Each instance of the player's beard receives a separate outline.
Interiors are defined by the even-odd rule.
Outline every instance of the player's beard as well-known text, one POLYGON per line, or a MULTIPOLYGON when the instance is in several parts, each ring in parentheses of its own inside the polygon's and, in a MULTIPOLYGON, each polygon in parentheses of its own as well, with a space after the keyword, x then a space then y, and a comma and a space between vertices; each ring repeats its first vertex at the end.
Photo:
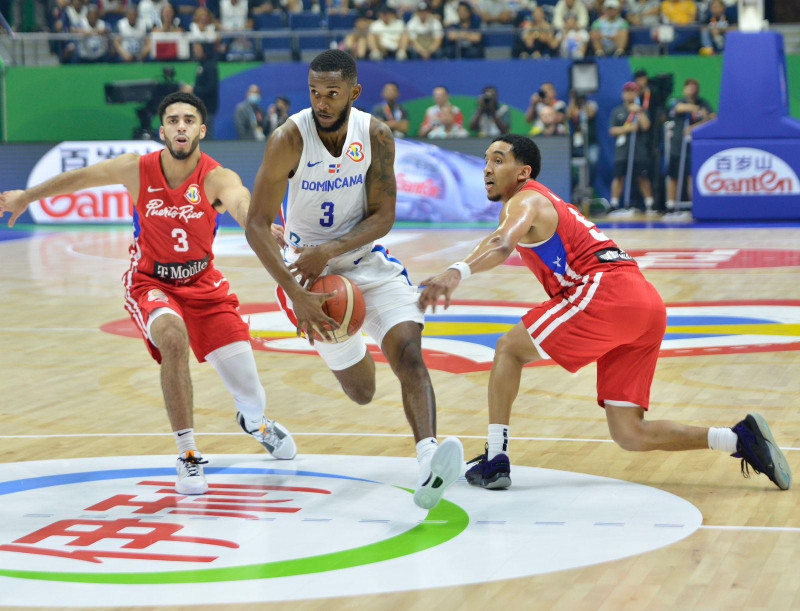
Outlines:
POLYGON ((184 160, 190 157, 194 153, 198 146, 200 139, 199 134, 191 143, 188 151, 184 152, 177 152, 173 149, 169 140, 166 141, 166 146, 169 152, 174 159, 179 160, 184 160))
POLYGON ((331 126, 327 127, 321 125, 315 113, 312 108, 312 116, 316 127, 319 132, 331 133, 339 130, 345 123, 349 117, 349 113, 353 103, 349 101, 347 106, 337 118, 331 126))

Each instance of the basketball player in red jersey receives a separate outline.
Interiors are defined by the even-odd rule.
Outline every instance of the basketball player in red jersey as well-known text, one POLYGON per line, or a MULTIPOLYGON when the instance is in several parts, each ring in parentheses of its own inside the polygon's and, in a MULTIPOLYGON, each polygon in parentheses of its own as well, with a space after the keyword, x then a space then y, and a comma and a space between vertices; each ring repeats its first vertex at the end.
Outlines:
POLYGON ((159 133, 167 148, 143 156, 128 154, 81 169, 67 172, 26 191, 10 191, 0 195, 0 216, 10 211, 10 227, 32 201, 103 185, 124 184, 135 203, 130 268, 124 276, 125 307, 140 330, 151 354, 161 365, 161 381, 167 412, 179 450, 176 491, 182 494, 204 494, 208 489, 202 466, 205 462, 195 444, 193 433, 193 402, 188 355, 190 346, 198 360, 211 362, 234 397, 239 425, 278 459, 292 459, 296 454, 295 443, 286 428, 264 417, 265 393, 259 379, 251 347, 248 326, 238 313, 238 298, 230 292, 227 281, 213 265, 212 243, 218 226, 218 216, 226 210, 244 227, 251 196, 236 173, 223 167, 198 149, 205 132, 206 109, 200 98, 188 93, 173 93, 163 100, 158 111, 162 123, 159 133))
POLYGON ((732 428, 705 428, 664 421, 645 421, 652 380, 667 319, 665 306, 654 287, 643 277, 635 261, 570 205, 535 180, 542 164, 537 144, 523 136, 507 135, 496 138, 486 151, 484 177, 489 200, 503 202, 499 227, 465 258, 437 276, 426 281, 419 305, 435 307, 442 296, 447 307, 460 280, 503 263, 515 249, 552 299, 532 308, 497 344, 489 384, 489 431, 486 451, 465 474, 470 484, 492 489, 506 488, 511 484, 508 454, 508 431, 512 404, 519 390, 522 368, 529 362, 549 358, 571 372, 596 361, 598 404, 604 408, 611 436, 624 449, 633 451, 711 449, 726 451, 741 459, 743 472, 747 473, 746 464, 769 477, 781 490, 791 487, 791 471, 762 416, 752 413, 732 428))

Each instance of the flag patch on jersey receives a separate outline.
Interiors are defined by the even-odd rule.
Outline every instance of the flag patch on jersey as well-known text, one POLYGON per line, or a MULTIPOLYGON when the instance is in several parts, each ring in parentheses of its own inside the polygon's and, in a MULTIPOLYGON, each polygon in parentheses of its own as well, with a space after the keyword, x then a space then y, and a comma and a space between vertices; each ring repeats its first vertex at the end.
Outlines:
POLYGON ((191 184, 187 189, 185 193, 185 197, 191 204, 195 205, 199 204, 201 199, 200 195, 199 186, 196 184, 191 184))
POLYGON ((338 174, 340 170, 341 164, 329 164, 328 169, 329 174, 338 174))

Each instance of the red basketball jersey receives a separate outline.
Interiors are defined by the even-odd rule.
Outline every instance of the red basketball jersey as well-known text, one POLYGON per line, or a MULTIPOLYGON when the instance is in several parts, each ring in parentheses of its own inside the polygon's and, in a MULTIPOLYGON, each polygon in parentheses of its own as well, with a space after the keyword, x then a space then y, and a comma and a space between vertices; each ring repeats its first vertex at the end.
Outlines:
POLYGON ((219 224, 218 215, 205 193, 203 186, 206 175, 220 164, 202 152, 196 168, 188 179, 176 189, 170 188, 163 174, 160 162, 161 150, 141 156, 139 163, 140 175, 140 194, 133 213, 134 243, 132 250, 132 264, 137 271, 167 282, 182 284, 191 282, 210 266, 213 259, 212 245, 219 224))
POLYGON ((553 203, 558 216, 558 223, 556 233, 544 242, 536 244, 518 244, 516 248, 525 264, 537 277, 550 297, 569 291, 574 287, 590 281, 591 275, 596 272, 608 270, 610 266, 630 266, 637 267, 635 260, 601 232, 572 205, 565 202, 540 183, 531 180, 521 190, 535 190, 553 203))

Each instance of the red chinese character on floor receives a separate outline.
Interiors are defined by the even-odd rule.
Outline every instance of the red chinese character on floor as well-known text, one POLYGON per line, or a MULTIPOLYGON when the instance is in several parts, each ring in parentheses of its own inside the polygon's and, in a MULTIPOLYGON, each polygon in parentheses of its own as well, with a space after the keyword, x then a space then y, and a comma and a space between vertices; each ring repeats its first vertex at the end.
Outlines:
POLYGON ((73 550, 67 551, 37 547, 33 545, 52 537, 70 537, 71 541, 64 545, 71 547, 87 547, 106 539, 121 539, 129 541, 121 547, 127 549, 145 549, 157 543, 166 542, 175 542, 217 546, 236 549, 240 546, 235 542, 219 539, 175 535, 183 526, 176 524, 146 522, 136 519, 122 519, 111 521, 77 519, 58 521, 35 532, 18 539, 12 544, 0 545, 0 551, 25 553, 60 557, 98 563, 102 563, 101 558, 118 558, 142 560, 156 560, 194 562, 212 562, 217 556, 176 555, 172 554, 93 550, 73 550), (80 527, 95 526, 91 530, 80 527), (137 529, 133 533, 129 529, 137 529))

